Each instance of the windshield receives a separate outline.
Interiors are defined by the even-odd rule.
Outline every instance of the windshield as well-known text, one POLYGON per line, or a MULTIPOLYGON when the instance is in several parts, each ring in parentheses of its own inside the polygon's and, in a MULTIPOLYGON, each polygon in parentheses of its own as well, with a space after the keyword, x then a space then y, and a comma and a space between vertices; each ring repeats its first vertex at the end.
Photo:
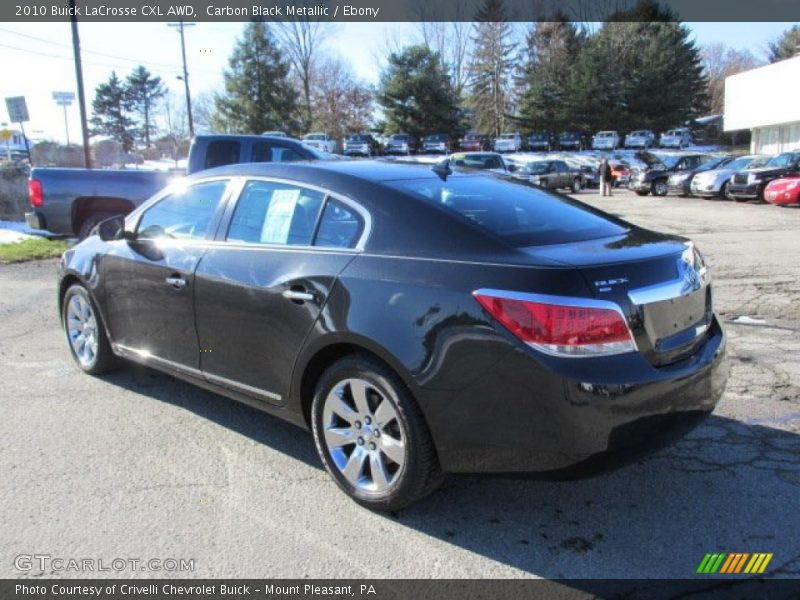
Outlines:
POLYGON ((460 219, 473 224, 499 237, 512 246, 519 247, 564 243, 614 236, 624 233, 626 229, 579 202, 550 193, 529 184, 497 177, 479 176, 450 177, 447 181, 431 178, 386 182, 391 186, 434 205, 460 219))
POLYGON ((465 140, 472 141, 476 141, 481 139, 483 135, 479 134, 468 134, 465 136, 465 140))
POLYGON ((729 163, 732 160, 728 157, 716 157, 718 158, 713 158, 699 165, 695 170, 699 172, 715 169, 729 163))
POLYGON ((640 137, 645 136, 649 133, 646 131, 642 131, 644 130, 640 131, 633 131, 630 135, 633 137, 640 137))
POLYGON ((529 173, 534 174, 541 174, 547 172, 549 166, 549 162, 533 162, 529 163, 525 166, 525 170, 529 173))
POLYGON ((612 137, 614 136, 614 132, 606 131, 604 132, 599 132, 597 135, 597 137, 612 137))
POLYGON ((788 153, 786 154, 781 154, 772 158, 767 162, 765 166, 772 167, 782 167, 789 166, 792 162, 794 158, 793 154, 788 153))
POLYGON ((365 135, 353 134, 355 135, 350 135, 347 139, 348 142, 368 142, 369 138, 369 136, 365 135))
POLYGON ((503 134, 499 137, 502 139, 514 139, 516 138, 516 134, 510 134, 506 133, 508 134, 503 134))
POLYGON ((561 140, 562 139, 574 139, 578 137, 578 133, 569 132, 565 132, 560 135, 561 140))
POLYGON ((389 137, 390 141, 398 141, 403 142, 407 141, 408 136, 404 134, 394 134, 389 137))
POLYGON ((535 133, 531 134, 530 139, 537 140, 543 140, 547 138, 547 134, 543 133, 535 133))
POLYGON ((442 134, 433 134, 425 137, 426 142, 427 141, 442 142, 446 141, 446 136, 442 134))

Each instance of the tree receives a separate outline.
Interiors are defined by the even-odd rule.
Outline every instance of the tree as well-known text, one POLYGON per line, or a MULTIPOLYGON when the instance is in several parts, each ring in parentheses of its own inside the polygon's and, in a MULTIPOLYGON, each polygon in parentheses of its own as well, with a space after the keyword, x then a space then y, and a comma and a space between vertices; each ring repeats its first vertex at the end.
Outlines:
POLYGON ((238 40, 229 61, 229 69, 224 72, 225 93, 215 97, 216 113, 213 123, 216 130, 255 133, 276 129, 292 132, 297 131, 297 93, 289 80, 290 65, 284 60, 278 47, 269 36, 266 24, 261 21, 246 24, 242 38, 238 40))
POLYGON ((476 15, 476 22, 473 27, 474 34, 472 40, 475 49, 469 67, 471 90, 469 103, 474 115, 474 125, 479 129, 492 135, 498 135, 506 128, 506 115, 511 111, 510 100, 511 71, 515 62, 514 57, 515 45, 512 39, 511 27, 506 19, 505 9, 502 0, 486 0, 476 15))
POLYGON ((769 50, 768 57, 770 63, 791 58, 800 54, 800 25, 794 25, 783 32, 779 37, 769 44, 769 50))
POLYGON ((565 17, 559 16, 559 20, 535 23, 530 29, 526 37, 526 47, 520 69, 520 77, 522 90, 518 120, 526 129, 533 130, 556 131, 563 130, 567 124, 563 108, 567 93, 568 77, 585 43, 585 37, 574 24, 568 21, 565 17))
POLYGON ((276 21, 273 26, 277 31, 283 47, 288 56, 293 70, 299 81, 302 92, 304 116, 303 130, 307 130, 313 120, 312 88, 313 84, 314 66, 319 47, 330 30, 330 24, 304 17, 297 21, 276 21))
POLYGON ((327 133, 335 139, 340 140, 349 134, 367 130, 372 119, 374 100, 373 92, 368 86, 354 77, 351 66, 339 58, 330 57, 315 64, 313 78, 314 84, 311 91, 311 101, 315 107, 313 120, 311 126, 313 130, 327 133))
POLYGON ((141 118, 141 126, 139 132, 139 138, 143 140, 146 148, 150 147, 150 137, 156 130, 152 118, 152 112, 156 103, 166 95, 166 89, 160 77, 152 75, 145 67, 140 65, 129 75, 126 81, 126 90, 133 111, 139 114, 141 118))
POLYGON ((107 82, 99 84, 95 91, 95 97, 92 104, 93 115, 91 119, 92 135, 99 136, 107 136, 120 143, 124 152, 131 152, 134 143, 135 121, 128 116, 132 107, 130 98, 125 86, 113 70, 107 82))
POLYGON ((421 45, 410 46, 401 52, 389 55, 387 68, 382 72, 377 100, 384 108, 388 128, 395 132, 401 131, 417 137, 431 132, 457 133, 461 131, 458 102, 447 73, 438 54, 421 45))
POLYGON ((760 66, 761 62, 748 50, 737 50, 733 48, 726 48, 722 43, 714 43, 704 48, 702 52, 705 73, 708 80, 709 109, 711 114, 722 114, 724 110, 724 99, 725 79, 730 76, 760 66))

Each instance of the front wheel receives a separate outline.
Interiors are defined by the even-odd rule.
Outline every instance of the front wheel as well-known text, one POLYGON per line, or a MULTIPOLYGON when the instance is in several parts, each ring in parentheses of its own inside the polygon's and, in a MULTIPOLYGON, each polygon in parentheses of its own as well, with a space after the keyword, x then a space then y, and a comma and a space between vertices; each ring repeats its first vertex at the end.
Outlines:
POLYGON ((85 372, 92 375, 99 375, 112 369, 116 362, 98 313, 87 290, 81 284, 75 284, 67 289, 62 302, 62 321, 71 354, 77 365, 85 372))
POLYGON ((723 199, 729 200, 733 200, 733 198, 730 193, 729 188, 729 183, 725 182, 722 186, 720 190, 720 197, 723 199))
POLYGON ((327 471, 342 490, 358 503, 372 510, 393 511, 406 507, 435 490, 442 478, 434 444, 424 419, 412 395, 401 379, 385 365, 372 357, 356 355, 342 359, 327 369, 319 380, 312 405, 312 428, 317 451, 327 471))
POLYGON ((581 189, 581 185, 580 180, 579 178, 575 178, 572 183, 572 184, 571 188, 573 193, 579 193, 581 189))
POLYGON ((655 180, 651 185, 651 191, 654 196, 666 196, 668 192, 667 183, 663 180, 655 180))

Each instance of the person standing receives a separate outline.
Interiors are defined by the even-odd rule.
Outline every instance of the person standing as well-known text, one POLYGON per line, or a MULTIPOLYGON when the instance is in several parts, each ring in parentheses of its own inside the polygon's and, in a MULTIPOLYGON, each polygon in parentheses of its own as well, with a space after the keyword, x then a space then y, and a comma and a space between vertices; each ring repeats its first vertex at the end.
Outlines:
POLYGON ((607 158, 603 158, 600 164, 599 169, 600 191, 600 196, 612 196, 611 187, 612 189, 613 177, 612 170, 608 161, 607 158))

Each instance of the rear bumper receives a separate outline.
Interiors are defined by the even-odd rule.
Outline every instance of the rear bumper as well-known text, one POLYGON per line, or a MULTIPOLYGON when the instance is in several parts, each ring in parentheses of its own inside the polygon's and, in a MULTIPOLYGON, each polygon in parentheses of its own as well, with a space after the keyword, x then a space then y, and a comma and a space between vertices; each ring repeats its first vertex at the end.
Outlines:
POLYGON ((690 357, 667 367, 655 368, 637 353, 592 359, 592 364, 575 362, 585 359, 557 359, 533 357, 525 350, 518 349, 499 360, 489 381, 478 381, 454 398, 450 397, 446 412, 443 398, 432 397, 422 404, 433 433, 443 468, 450 472, 476 472, 556 474, 565 470, 619 463, 619 457, 641 456, 691 429, 713 410, 723 394, 727 379, 728 367, 725 358, 725 336, 716 318, 704 344, 690 357))
POLYGON ((35 229, 46 229, 46 225, 45 221, 44 216, 37 212, 34 211, 30 212, 25 212, 25 220, 28 226, 35 229))

